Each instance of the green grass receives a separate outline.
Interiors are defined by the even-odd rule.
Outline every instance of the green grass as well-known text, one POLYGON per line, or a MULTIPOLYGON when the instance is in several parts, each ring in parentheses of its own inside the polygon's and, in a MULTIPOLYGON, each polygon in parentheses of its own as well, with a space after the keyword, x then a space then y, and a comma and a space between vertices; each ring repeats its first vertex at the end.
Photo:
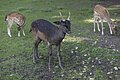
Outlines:
MULTIPOLYGON (((99 47, 95 44, 95 41, 101 37, 101 36, 96 33, 93 33, 93 22, 89 22, 89 20, 92 20, 93 16, 93 10, 92 12, 95 3, 98 3, 97 0, 93 1, 94 0, 83 0, 85 1, 79 0, 30 0, 10 0, 6 1, 4 0, 0 0, 0 80, 110 80, 108 79, 115 80, 119 80, 120 78, 120 51, 113 51, 115 50, 99 47), (54 58, 51 63, 52 65, 51 71, 48 71, 48 50, 46 44, 39 45, 40 58, 39 63, 35 64, 32 61, 32 56, 33 38, 33 34, 29 32, 31 22, 37 19, 42 18, 46 19, 50 21, 60 20, 61 19, 53 16, 59 16, 59 11, 63 12, 64 18, 67 18, 69 11, 71 12, 72 34, 66 36, 63 43, 62 44, 61 48, 62 60, 64 68, 63 70, 60 69, 58 65, 58 61, 56 53, 56 51, 54 51, 54 58), (27 20, 26 24, 25 29, 26 36, 24 37, 21 33, 21 37, 17 37, 17 30, 16 25, 12 26, 12 38, 10 38, 7 34, 7 26, 4 20, 5 15, 10 12, 12 12, 13 11, 17 11, 22 13, 26 16, 27 20)), ((110 7, 110 13, 112 14, 111 17, 114 18, 114 12, 118 13, 119 15, 120 9, 115 9, 114 7, 110 7)))

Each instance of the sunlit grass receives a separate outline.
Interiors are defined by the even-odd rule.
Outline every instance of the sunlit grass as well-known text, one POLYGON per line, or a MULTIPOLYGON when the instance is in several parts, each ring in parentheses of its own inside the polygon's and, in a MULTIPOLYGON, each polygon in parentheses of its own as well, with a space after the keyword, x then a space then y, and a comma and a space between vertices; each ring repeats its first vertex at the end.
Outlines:
POLYGON ((85 22, 88 23, 86 22, 93 23, 94 22, 93 18, 91 19, 87 19, 83 21, 85 22))
POLYGON ((92 40, 92 39, 85 37, 80 37, 72 36, 74 37, 66 36, 64 40, 64 41, 69 42, 74 42, 79 43, 83 41, 88 40, 88 41, 91 40, 92 40))
MULTIPOLYGON (((87 19, 83 21, 87 23, 88 22, 89 23, 93 23, 94 22, 93 18, 91 19, 87 19)), ((115 19, 111 18, 112 21, 120 21, 120 19, 115 19)), ((106 22, 105 20, 104 22, 106 22)), ((101 22, 101 21, 100 20, 100 22, 101 22)))

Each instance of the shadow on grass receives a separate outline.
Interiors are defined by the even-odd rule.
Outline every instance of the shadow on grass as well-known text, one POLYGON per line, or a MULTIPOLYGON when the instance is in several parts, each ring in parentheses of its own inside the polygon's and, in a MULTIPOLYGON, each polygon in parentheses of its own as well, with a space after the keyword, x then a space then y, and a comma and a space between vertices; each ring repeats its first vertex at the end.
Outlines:
MULTIPOLYGON (((104 49, 104 50, 101 48, 97 48, 91 45, 86 41, 82 40, 84 41, 79 42, 75 42, 65 41, 62 43, 61 51, 62 57, 62 61, 64 68, 62 71, 58 65, 58 61, 56 51, 54 51, 54 54, 51 62, 52 66, 51 71, 48 70, 48 56, 45 55, 49 53, 45 53, 41 52, 40 56, 40 60, 37 64, 33 64, 32 61, 32 54, 31 54, 26 51, 23 51, 25 52, 18 55, 13 55, 6 58, 6 60, 1 62, 0 65, 1 72, 0 73, 1 76, 0 77, 1 80, 29 80, 41 80, 39 79, 46 80, 68 80, 66 79, 73 80, 77 80, 96 79, 106 80, 111 79, 116 79, 116 80, 120 78, 119 73, 120 75, 120 60, 119 62, 120 55, 116 52, 111 51, 113 50, 104 49)), ((39 48, 39 52, 41 49, 42 48, 39 48)))

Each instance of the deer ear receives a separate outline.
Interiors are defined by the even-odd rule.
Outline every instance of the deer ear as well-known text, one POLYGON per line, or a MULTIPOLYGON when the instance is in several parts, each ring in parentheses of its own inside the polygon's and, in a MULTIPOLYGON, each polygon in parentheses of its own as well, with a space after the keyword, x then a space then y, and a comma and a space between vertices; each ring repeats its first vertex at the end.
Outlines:
POLYGON ((54 21, 53 23, 58 24, 56 25, 60 25, 60 21, 54 21))

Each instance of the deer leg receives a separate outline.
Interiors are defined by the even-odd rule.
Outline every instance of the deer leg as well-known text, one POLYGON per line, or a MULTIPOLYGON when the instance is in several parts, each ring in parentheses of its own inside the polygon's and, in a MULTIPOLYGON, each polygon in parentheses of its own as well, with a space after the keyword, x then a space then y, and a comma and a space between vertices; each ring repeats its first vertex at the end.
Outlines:
POLYGON ((108 22, 110 33, 111 34, 113 34, 112 29, 109 23, 108 22))
POLYGON ((96 28, 96 21, 94 16, 94 33, 96 31, 95 26, 96 28))
POLYGON ((18 37, 20 37, 20 33, 21 27, 20 26, 16 29, 18 29, 18 37))
POLYGON ((41 41, 41 39, 39 39, 35 40, 35 41, 33 49, 33 63, 36 63, 39 58, 38 50, 38 46, 41 41))
POLYGON ((7 31, 8 29, 8 34, 11 38, 12 37, 11 34, 10 29, 12 29, 8 27, 7 31))
POLYGON ((8 29, 7 27, 8 34, 11 38, 12 37, 11 34, 11 29, 12 23, 8 22, 8 29))
POLYGON ((60 65, 61 69, 63 69, 61 61, 61 57, 62 59, 60 52, 60 45, 61 44, 57 45, 57 54, 59 62, 59 67, 60 65))
POLYGON ((24 27, 25 26, 20 27, 22 28, 23 36, 25 36, 24 27))
POLYGON ((104 35, 104 29, 103 24, 103 20, 101 18, 101 23, 102 31, 102 35, 104 35))
POLYGON ((96 20, 97 22, 98 31, 100 32, 99 22, 99 18, 96 20))
POLYGON ((48 66, 50 71, 50 64, 52 56, 52 45, 48 45, 49 47, 49 61, 48 66))
POLYGON ((99 22, 97 20, 97 26, 99 33, 100 31, 99 22))
POLYGON ((23 33, 24 37, 25 36, 24 29, 22 29, 23 33))

